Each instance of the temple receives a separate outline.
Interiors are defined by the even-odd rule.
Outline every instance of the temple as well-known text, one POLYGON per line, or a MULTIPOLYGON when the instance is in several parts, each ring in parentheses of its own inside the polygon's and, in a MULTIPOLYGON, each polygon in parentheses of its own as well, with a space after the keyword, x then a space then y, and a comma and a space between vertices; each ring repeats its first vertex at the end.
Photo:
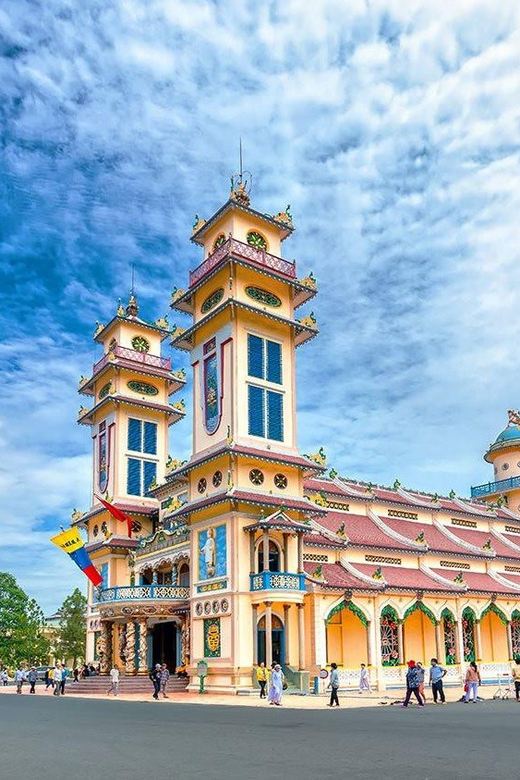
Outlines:
POLYGON ((92 397, 92 406, 80 408, 78 423, 89 426, 93 444, 92 505, 86 513, 75 511, 71 522, 86 530, 90 555, 104 578, 101 587, 88 593, 87 660, 99 660, 103 674, 116 662, 137 679, 156 661, 187 669, 189 689, 198 689, 197 663, 208 663, 207 690, 234 693, 252 689, 257 662, 281 662, 291 687, 306 692, 320 669, 337 661, 344 686, 357 684, 360 662, 369 665, 372 684, 382 690, 403 684, 407 658, 428 662, 435 655, 449 671, 447 680, 460 681, 470 659, 479 661, 483 679, 496 679, 520 651, 520 416, 511 411, 509 423, 484 456, 494 467, 494 482, 472 488, 471 499, 422 493, 404 488, 397 480, 391 488, 344 479, 327 463, 324 448, 309 456, 298 451, 295 351, 319 333, 314 315, 296 312, 317 294, 313 273, 298 276, 295 262, 282 258, 282 244, 294 230, 289 206, 272 217, 252 209, 247 179, 241 174, 233 179, 229 200, 207 220, 197 218, 190 238, 202 251, 201 264, 190 272, 187 288, 173 291, 170 304, 180 323, 172 326, 165 317, 153 323, 142 320, 135 294, 107 325, 97 325, 94 338, 103 351, 90 376, 80 378, 79 393, 92 397), (188 355, 192 369, 193 450, 185 463, 169 455, 169 427, 185 415, 185 401, 169 401, 186 383, 185 372, 172 369, 171 358, 160 355, 163 340, 188 355), (111 516, 101 498, 131 517, 131 529, 111 516))

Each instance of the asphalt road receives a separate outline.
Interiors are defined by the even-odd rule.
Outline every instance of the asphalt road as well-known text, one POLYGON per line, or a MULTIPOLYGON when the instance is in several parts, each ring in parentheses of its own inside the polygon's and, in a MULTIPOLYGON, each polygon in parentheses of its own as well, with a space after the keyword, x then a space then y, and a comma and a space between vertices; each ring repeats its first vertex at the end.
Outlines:
POLYGON ((271 778, 315 780, 321 776, 328 778, 442 780, 494 778, 512 780, 520 777, 519 725, 520 707, 516 702, 491 702, 404 709, 394 706, 382 708, 304 710, 159 703, 0 695, 0 780, 130 780, 163 779, 253 780, 271 778))

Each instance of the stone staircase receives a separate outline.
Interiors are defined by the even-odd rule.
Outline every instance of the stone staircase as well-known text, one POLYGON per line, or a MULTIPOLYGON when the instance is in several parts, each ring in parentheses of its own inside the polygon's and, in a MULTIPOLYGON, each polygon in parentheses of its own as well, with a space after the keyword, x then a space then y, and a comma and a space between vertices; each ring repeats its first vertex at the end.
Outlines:
MULTIPOLYGON (((66 686, 66 694, 91 694, 98 695, 106 693, 111 684, 109 676, 95 676, 82 679, 76 682, 68 680, 66 686)), ((119 682, 119 692, 123 694, 153 694, 153 685, 147 676, 121 676, 119 682)), ((168 683, 167 690, 167 694, 175 694, 185 692, 190 679, 183 678, 181 679, 172 675, 168 683)))

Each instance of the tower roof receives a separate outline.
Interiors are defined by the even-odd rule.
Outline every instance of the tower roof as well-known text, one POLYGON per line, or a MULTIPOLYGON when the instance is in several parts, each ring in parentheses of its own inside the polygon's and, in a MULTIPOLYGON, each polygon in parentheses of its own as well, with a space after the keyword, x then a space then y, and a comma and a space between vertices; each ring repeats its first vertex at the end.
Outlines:
POLYGON ((252 208, 244 202, 239 201, 233 197, 233 190, 232 195, 224 205, 218 210, 207 220, 197 219, 192 232, 191 239, 195 244, 203 245, 205 236, 210 229, 227 214, 232 211, 239 211, 250 215, 257 219, 268 223, 279 229, 280 233, 280 239, 283 240, 293 232, 294 228, 290 215, 285 211, 273 216, 259 212, 252 208))
POLYGON ((483 458, 488 462, 492 462, 497 452, 505 449, 520 448, 520 413, 514 410, 508 410, 509 421, 507 427, 501 431, 495 440, 490 446, 483 458))

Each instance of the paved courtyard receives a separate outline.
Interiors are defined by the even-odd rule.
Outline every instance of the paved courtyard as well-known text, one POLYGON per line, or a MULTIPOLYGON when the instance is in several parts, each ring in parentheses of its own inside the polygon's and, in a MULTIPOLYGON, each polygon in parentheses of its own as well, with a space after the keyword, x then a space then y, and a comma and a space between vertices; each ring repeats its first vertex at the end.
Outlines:
POLYGON ((520 761, 517 747, 520 706, 514 702, 486 702, 473 705, 451 704, 441 707, 411 708, 407 710, 395 706, 324 710, 265 707, 202 706, 186 703, 165 703, 34 696, 0 695, 1 748, 0 769, 1 780, 58 780, 140 779, 151 777, 220 780, 253 780, 269 778, 312 780, 322 776, 332 778, 441 780, 497 778, 511 780, 520 776, 520 761))

